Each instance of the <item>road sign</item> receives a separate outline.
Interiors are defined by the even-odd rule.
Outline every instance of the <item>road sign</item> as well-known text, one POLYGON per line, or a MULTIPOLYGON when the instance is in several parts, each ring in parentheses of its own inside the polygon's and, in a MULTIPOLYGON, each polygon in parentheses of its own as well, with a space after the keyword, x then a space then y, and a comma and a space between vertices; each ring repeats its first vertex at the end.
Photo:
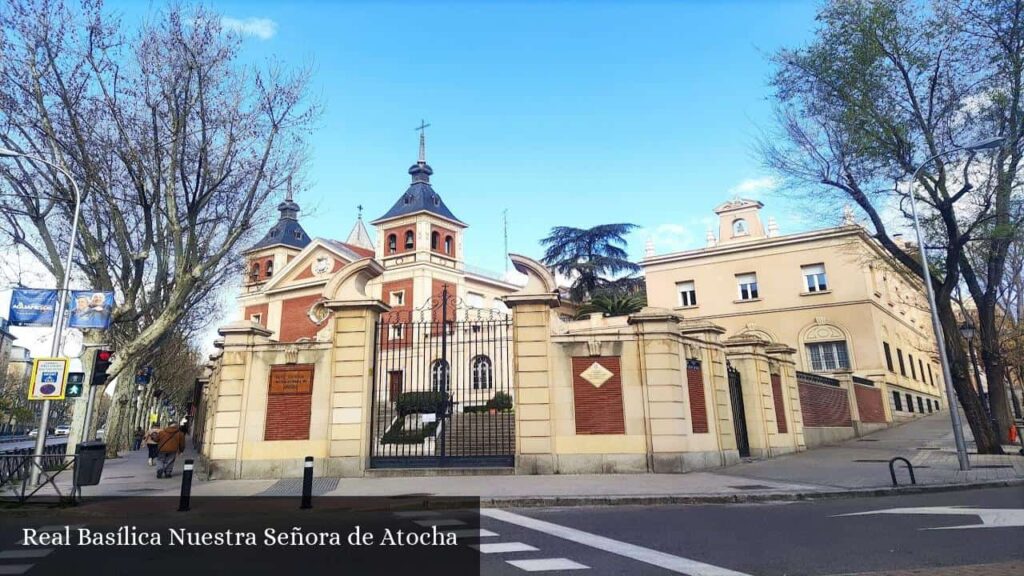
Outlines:
POLYGON ((81 397, 84 387, 84 373, 80 372, 72 372, 68 374, 68 380, 66 390, 66 398, 76 398, 81 397))
POLYGON ((29 400, 60 400, 65 398, 65 386, 69 365, 69 358, 39 358, 34 360, 30 381, 30 388, 28 394, 29 400))

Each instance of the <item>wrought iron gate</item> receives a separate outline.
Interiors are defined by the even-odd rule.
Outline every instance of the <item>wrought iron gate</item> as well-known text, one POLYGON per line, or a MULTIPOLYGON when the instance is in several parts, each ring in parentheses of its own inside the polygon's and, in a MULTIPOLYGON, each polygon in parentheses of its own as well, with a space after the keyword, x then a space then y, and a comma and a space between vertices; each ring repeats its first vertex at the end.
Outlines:
POLYGON ((741 457, 750 457, 749 442, 745 414, 740 374, 733 366, 727 364, 727 369, 734 428, 738 452, 741 457))
POLYGON ((411 310, 394 310, 381 316, 376 329, 371 413, 370 466, 374 468, 415 467, 502 467, 514 465, 515 424, 512 380, 511 317, 502 311, 468 306, 450 295, 446 286, 438 296, 431 298, 422 308, 411 310))

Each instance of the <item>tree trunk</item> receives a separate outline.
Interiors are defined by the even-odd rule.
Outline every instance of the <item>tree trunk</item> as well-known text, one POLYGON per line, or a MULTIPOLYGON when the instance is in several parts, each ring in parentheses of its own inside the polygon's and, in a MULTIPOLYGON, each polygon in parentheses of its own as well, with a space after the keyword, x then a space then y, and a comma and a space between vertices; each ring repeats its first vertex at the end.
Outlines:
POLYGON ((1010 429, 1014 425, 1008 397, 1008 387, 1007 374, 1000 347, 997 321, 995 317, 994 306, 987 302, 978 311, 979 316, 981 359, 985 374, 988 387, 988 395, 992 416, 998 427, 996 434, 1001 443, 1010 444, 1010 429))
POLYGON ((127 417, 130 408, 129 403, 133 400, 134 384, 133 379, 137 366, 133 363, 124 366, 116 380, 114 393, 108 413, 106 432, 107 452, 107 458, 118 458, 118 452, 128 446, 129 439, 131 432, 130 423, 127 417))
MULTIPOLYGON (((88 399, 92 386, 93 365, 95 358, 95 346, 106 341, 107 337, 105 332, 97 330, 87 330, 84 335, 84 344, 81 356, 82 368, 85 375, 84 379, 82 395, 71 401, 72 419, 67 445, 67 454, 73 454, 77 444, 83 440, 95 438, 97 406, 93 406, 94 417, 91 425, 92 431, 83 430, 85 419, 88 399)), ((103 393, 102 389, 96 392, 97 397, 103 393)))
MULTIPOLYGON (((973 387, 969 376, 970 362, 960 340, 958 323, 949 298, 936 300, 950 366, 953 383, 957 398, 970 428, 979 454, 1003 454, 1001 445, 992 428, 977 391, 973 387)), ((950 410, 958 409, 951 398, 946 401, 950 410)))

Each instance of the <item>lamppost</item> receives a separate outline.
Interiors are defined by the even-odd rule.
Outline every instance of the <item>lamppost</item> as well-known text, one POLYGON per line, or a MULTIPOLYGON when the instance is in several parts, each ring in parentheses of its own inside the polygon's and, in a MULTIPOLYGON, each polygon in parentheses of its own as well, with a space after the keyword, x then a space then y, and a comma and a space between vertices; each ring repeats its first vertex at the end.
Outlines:
POLYGON ((973 345, 973 341, 976 335, 976 328, 970 320, 965 320, 959 327, 960 333, 968 343, 969 358, 971 362, 975 381, 975 385, 978 391, 984 397, 984 406, 991 421, 993 413, 991 406, 991 400, 987 386, 983 388, 980 372, 973 345))
MULTIPOLYGON (((57 164, 35 156, 0 147, 0 158, 22 158, 47 165, 61 173, 68 179, 72 186, 75 196, 75 204, 72 221, 69 248, 64 268, 63 286, 58 296, 58 304, 55 313, 55 329, 51 349, 51 357, 58 357, 61 349, 61 339, 65 312, 77 235, 77 229, 80 211, 81 194, 73 176, 70 172, 57 164)), ((34 451, 35 465, 30 468, 30 481, 33 486, 38 483, 46 441, 49 416, 50 402, 47 398, 43 403, 40 415, 38 428, 39 432, 37 436, 34 451)))
POLYGON ((970 467, 958 408, 955 402, 956 396, 948 357, 945 347, 942 326, 938 315, 925 246, 917 212, 914 185, 921 170, 930 163, 942 156, 964 150, 975 152, 975 151, 999 148, 1006 138, 1000 136, 986 139, 944 151, 927 158, 914 172, 909 182, 909 193, 916 236, 919 249, 923 278, 929 303, 933 328, 939 353, 950 415, 957 451, 960 470, 965 471, 970 467))

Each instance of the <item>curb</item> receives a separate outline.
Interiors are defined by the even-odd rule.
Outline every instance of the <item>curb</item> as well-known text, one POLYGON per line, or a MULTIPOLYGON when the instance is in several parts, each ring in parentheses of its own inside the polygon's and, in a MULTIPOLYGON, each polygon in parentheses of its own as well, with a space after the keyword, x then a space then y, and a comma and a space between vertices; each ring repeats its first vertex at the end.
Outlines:
POLYGON ((1002 480, 952 484, 917 485, 877 488, 823 491, 791 492, 770 492, 755 494, 725 494, 659 495, 557 496, 480 498, 480 507, 501 508, 565 507, 600 506, 640 506, 682 504, 741 504, 810 501, 855 498, 862 498, 963 491, 977 489, 1024 486, 1024 478, 1002 480))

